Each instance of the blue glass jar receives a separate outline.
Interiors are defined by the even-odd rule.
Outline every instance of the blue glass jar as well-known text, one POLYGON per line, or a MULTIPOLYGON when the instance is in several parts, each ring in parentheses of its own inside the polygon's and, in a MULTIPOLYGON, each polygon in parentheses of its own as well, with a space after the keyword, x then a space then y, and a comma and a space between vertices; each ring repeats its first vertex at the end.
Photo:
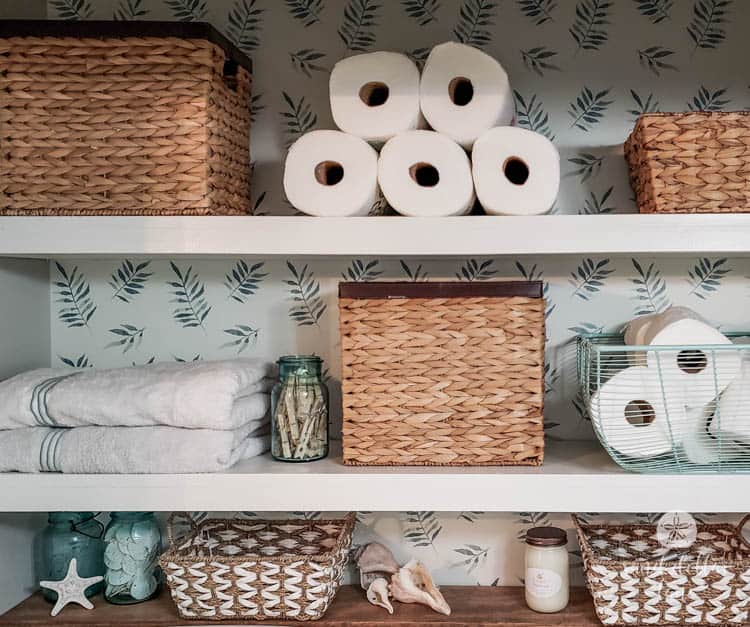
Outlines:
POLYGON ((322 378, 322 359, 313 355, 311 356, 286 356, 279 359, 279 381, 272 390, 272 455, 276 460, 292 462, 307 462, 326 458, 329 449, 328 412, 328 390, 322 378))
MULTIPOLYGON (((103 576, 105 572, 104 559, 103 525, 97 520, 94 512, 50 512, 48 516, 48 525, 37 538, 37 581, 49 580, 54 581, 62 580, 66 576, 71 558, 76 558, 78 574, 82 577, 103 576)), ((104 584, 100 582, 89 587, 84 591, 88 598, 101 592, 104 584)), ((42 589, 43 597, 50 602, 55 602, 58 594, 52 590, 42 589)))
POLYGON ((161 532, 153 512, 112 512, 104 536, 105 545, 104 558, 106 568, 105 577, 105 597, 107 601, 114 604, 125 605, 143 602, 155 596, 158 590, 160 574, 158 564, 158 558, 161 551, 161 532))

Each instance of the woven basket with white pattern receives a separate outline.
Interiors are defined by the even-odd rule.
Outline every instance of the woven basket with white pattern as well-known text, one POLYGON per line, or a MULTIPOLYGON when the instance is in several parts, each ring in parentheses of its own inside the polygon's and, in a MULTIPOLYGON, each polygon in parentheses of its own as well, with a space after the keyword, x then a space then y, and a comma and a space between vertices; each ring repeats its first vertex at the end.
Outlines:
POLYGON ((697 524, 697 540, 687 550, 677 551, 662 547, 657 538, 657 528, 652 525, 589 525, 574 517, 579 539, 588 587, 593 597, 598 618, 605 625, 745 625, 750 607, 750 551, 737 527, 726 524, 697 524))
POLYGON ((268 619, 305 621, 320 619, 328 608, 340 586, 349 551, 354 523, 353 514, 341 520, 278 520, 274 521, 210 519, 198 525, 191 521, 191 531, 183 538, 173 540, 174 514, 168 524, 170 547, 160 559, 172 597, 182 618, 212 620, 268 619))

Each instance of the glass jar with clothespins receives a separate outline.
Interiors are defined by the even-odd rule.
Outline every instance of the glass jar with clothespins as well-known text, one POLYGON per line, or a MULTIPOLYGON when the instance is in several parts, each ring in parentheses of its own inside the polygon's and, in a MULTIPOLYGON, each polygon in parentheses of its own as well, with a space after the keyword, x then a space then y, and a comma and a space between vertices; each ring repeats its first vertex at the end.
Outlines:
POLYGON ((298 462, 314 461, 327 457, 329 448, 328 417, 328 390, 322 375, 322 358, 312 355, 303 356, 284 356, 279 359, 279 380, 272 392, 272 456, 279 461, 298 462))

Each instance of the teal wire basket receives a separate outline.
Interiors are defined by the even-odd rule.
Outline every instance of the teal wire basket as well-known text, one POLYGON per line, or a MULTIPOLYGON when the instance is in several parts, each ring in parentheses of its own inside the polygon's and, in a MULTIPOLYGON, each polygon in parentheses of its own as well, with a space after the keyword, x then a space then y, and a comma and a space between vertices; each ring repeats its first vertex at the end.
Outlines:
POLYGON ((750 333, 726 333, 732 344, 717 345, 626 346, 621 334, 583 335, 578 338, 577 351, 578 377, 585 409, 599 440, 616 463, 627 470, 644 473, 689 473, 750 472, 750 333))

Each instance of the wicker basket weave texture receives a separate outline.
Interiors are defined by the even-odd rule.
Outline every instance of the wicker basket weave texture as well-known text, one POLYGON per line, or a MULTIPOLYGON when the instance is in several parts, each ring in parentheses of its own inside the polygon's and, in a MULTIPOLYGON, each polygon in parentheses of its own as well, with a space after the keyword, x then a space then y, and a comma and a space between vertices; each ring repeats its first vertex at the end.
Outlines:
POLYGON ((407 298, 339 298, 342 343, 343 441, 344 463, 356 465, 541 465, 544 448, 543 422, 544 306, 543 298, 517 297, 407 298))
POLYGON ((629 166, 631 183, 641 213, 727 213, 750 212, 750 112, 694 112, 680 114, 652 113, 642 115, 625 145, 625 153, 629 166))
POLYGON ((229 83, 223 75, 226 57, 222 48, 206 40, 175 37, 127 37, 120 39, 61 37, 10 37, 0 40, 0 72, 5 89, 0 92, 0 125, 2 129, 2 158, 0 162, 0 211, 6 215, 133 215, 144 214, 169 215, 245 214, 249 206, 249 143, 251 74, 241 66, 229 83))
POLYGON ((351 544, 355 516, 351 515, 344 520, 279 520, 271 521, 210 519, 198 525, 191 522, 192 532, 176 541, 172 538, 174 518, 170 518, 169 531, 170 547, 160 559, 172 597, 182 618, 210 620, 318 620, 326 612, 341 584, 351 544))
POLYGON ((750 550, 739 540, 737 528, 726 524, 698 524, 698 538, 686 553, 671 556, 658 542, 656 526, 650 525, 586 525, 575 519, 588 587, 593 597, 597 616, 604 625, 745 625, 750 607, 750 550))

